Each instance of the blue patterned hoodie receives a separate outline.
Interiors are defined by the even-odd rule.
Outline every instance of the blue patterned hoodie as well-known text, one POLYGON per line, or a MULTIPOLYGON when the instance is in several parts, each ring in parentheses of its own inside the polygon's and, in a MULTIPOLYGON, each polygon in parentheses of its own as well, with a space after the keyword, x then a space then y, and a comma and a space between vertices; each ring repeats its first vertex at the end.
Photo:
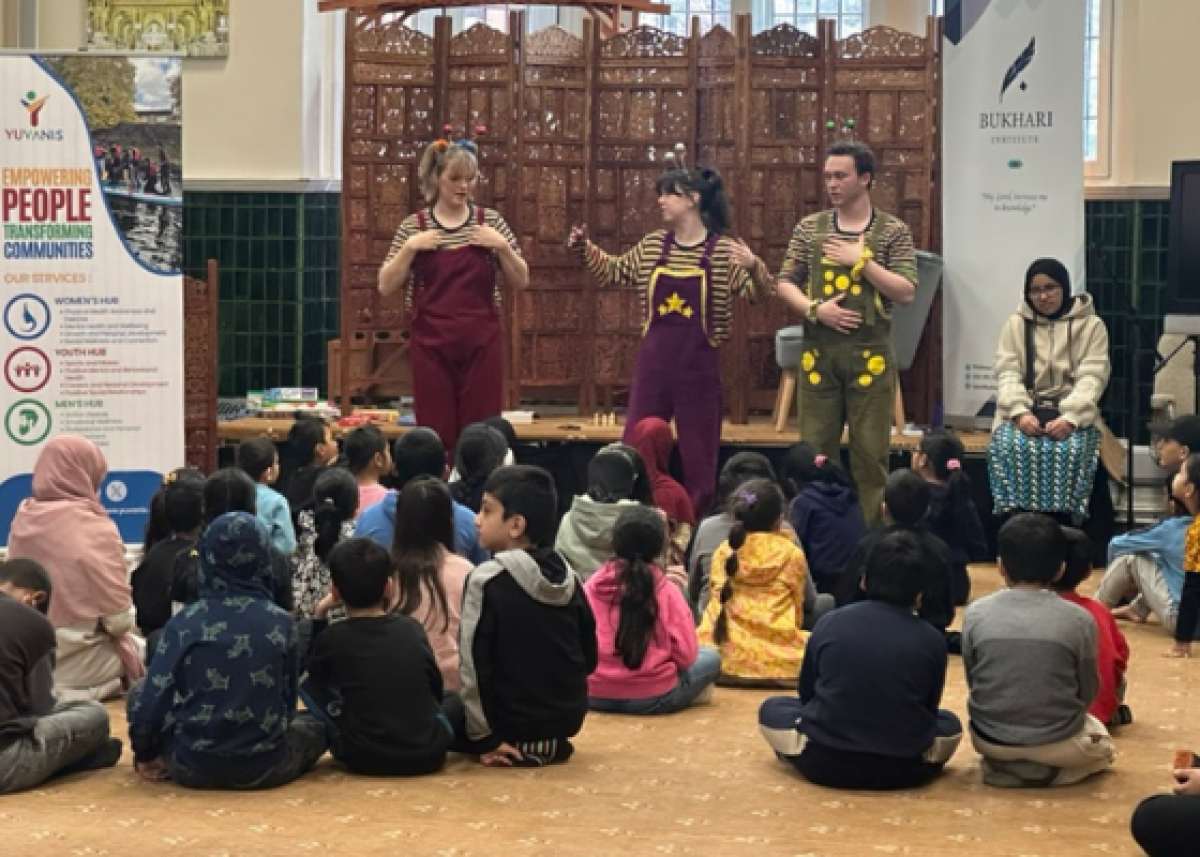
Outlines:
POLYGON ((255 516, 237 511, 215 519, 200 539, 199 599, 171 618, 165 626, 141 690, 131 698, 129 710, 130 738, 137 761, 154 760, 168 750, 180 764, 197 769, 254 769, 273 765, 284 755, 285 733, 296 706, 295 626, 291 617, 271 601, 272 579, 269 558, 269 535, 255 516))

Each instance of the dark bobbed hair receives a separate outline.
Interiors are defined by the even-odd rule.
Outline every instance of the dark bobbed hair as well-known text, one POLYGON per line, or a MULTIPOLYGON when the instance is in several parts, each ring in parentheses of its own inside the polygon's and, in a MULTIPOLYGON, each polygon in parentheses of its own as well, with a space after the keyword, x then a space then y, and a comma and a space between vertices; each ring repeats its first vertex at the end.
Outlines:
POLYGON ((776 482, 776 475, 769 459, 760 453, 754 452, 740 452, 733 455, 721 469, 718 478, 716 504, 717 511, 725 511, 730 497, 739 486, 752 479, 763 479, 776 482))
POLYGON ((255 437, 243 441, 237 446, 236 461, 237 466, 246 472, 251 479, 256 482, 260 481, 262 477, 278 460, 278 451, 274 442, 264 437, 255 437))
POLYGON ((388 580, 393 573, 387 550, 369 538, 358 537, 342 541, 330 552, 327 563, 332 582, 345 605, 354 609, 366 609, 382 604, 388 580))
POLYGON ((884 499, 890 516, 898 526, 917 526, 929 513, 932 501, 932 491, 928 482, 912 469, 904 468, 891 472, 885 482, 884 499))
POLYGON ((162 485, 151 500, 149 517, 144 531, 143 556, 151 550, 156 544, 169 538, 174 534, 190 532, 200 527, 202 520, 202 495, 205 478, 198 470, 190 467, 176 469, 167 475, 162 485))
POLYGON ((256 485, 243 470, 236 468, 224 468, 211 475, 205 482, 203 488, 202 506, 203 510, 202 525, 206 526, 222 515, 237 511, 242 511, 257 515, 256 492, 256 485))
POLYGON ((783 487, 789 500, 804 490, 807 485, 821 482, 849 488, 850 483, 839 461, 819 454, 811 444, 801 441, 788 448, 782 465, 783 487))
POLYGON ((927 588, 930 571, 938 561, 938 557, 929 553, 924 543, 914 532, 899 530, 883 536, 869 551, 865 560, 865 592, 868 599, 906 608, 914 608, 919 597, 927 588))
POLYGON ((1066 541, 1065 567, 1061 576, 1050 585, 1058 592, 1072 592, 1092 574, 1092 561, 1093 546, 1090 539, 1082 530, 1072 527, 1061 527, 1066 541))
POLYGON ((502 508, 504 521, 520 514, 525 521, 524 536, 534 547, 548 547, 553 545, 557 529, 557 512, 558 500, 556 486, 550 473, 543 468, 531 465, 516 465, 497 469, 492 473, 484 487, 485 493, 491 495, 502 508))
POLYGON ((1014 583, 1033 584, 1048 586, 1058 574, 1066 558, 1068 543, 1061 526, 1049 516, 1035 513, 1022 513, 1011 518, 999 531, 997 542, 999 556, 1009 580, 1014 583))
POLYGON ((393 471, 397 489, 401 488, 411 480, 420 476, 429 476, 440 479, 444 476, 446 465, 446 452, 444 444, 439 435, 433 430, 426 427, 417 427, 409 430, 395 440, 392 451, 393 471))

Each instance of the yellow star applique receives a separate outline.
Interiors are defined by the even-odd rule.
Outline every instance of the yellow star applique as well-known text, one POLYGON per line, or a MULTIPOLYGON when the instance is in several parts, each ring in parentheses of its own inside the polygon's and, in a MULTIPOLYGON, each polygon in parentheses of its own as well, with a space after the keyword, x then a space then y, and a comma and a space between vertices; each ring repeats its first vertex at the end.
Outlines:
POLYGON ((678 313, 690 318, 693 313, 693 311, 681 297, 677 293, 673 293, 658 309, 660 315, 664 316, 673 313, 678 313))

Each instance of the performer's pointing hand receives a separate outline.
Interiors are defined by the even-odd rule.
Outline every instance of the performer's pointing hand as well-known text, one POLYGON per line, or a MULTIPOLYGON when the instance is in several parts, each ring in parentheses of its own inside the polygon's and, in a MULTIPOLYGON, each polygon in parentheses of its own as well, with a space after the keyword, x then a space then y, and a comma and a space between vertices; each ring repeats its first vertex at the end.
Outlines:
POLYGON ((586 225, 577 225, 572 227, 568 239, 568 247, 575 248, 579 246, 587 241, 587 229, 586 225))
POLYGON ((824 325, 840 333, 849 334, 859 327, 863 321, 860 313, 842 308, 840 304, 846 296, 843 292, 831 299, 822 302, 817 310, 817 318, 824 325))
POLYGON ((758 258, 741 238, 732 239, 732 247, 730 251, 730 258, 735 265, 748 270, 752 270, 758 265, 758 258))
POLYGON ((822 250, 825 257, 845 267, 854 267, 860 260, 866 248, 865 235, 860 234, 857 239, 837 238, 831 237, 824 244, 822 250))

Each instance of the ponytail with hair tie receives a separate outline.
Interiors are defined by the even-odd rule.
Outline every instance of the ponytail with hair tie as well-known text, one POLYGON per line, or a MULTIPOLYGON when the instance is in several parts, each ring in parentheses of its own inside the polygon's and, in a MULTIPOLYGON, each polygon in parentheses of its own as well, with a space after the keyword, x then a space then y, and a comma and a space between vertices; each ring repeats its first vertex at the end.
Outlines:
POLYGON ((962 466, 961 461, 955 458, 947 461, 946 466, 947 471, 956 471, 961 470, 962 466))

